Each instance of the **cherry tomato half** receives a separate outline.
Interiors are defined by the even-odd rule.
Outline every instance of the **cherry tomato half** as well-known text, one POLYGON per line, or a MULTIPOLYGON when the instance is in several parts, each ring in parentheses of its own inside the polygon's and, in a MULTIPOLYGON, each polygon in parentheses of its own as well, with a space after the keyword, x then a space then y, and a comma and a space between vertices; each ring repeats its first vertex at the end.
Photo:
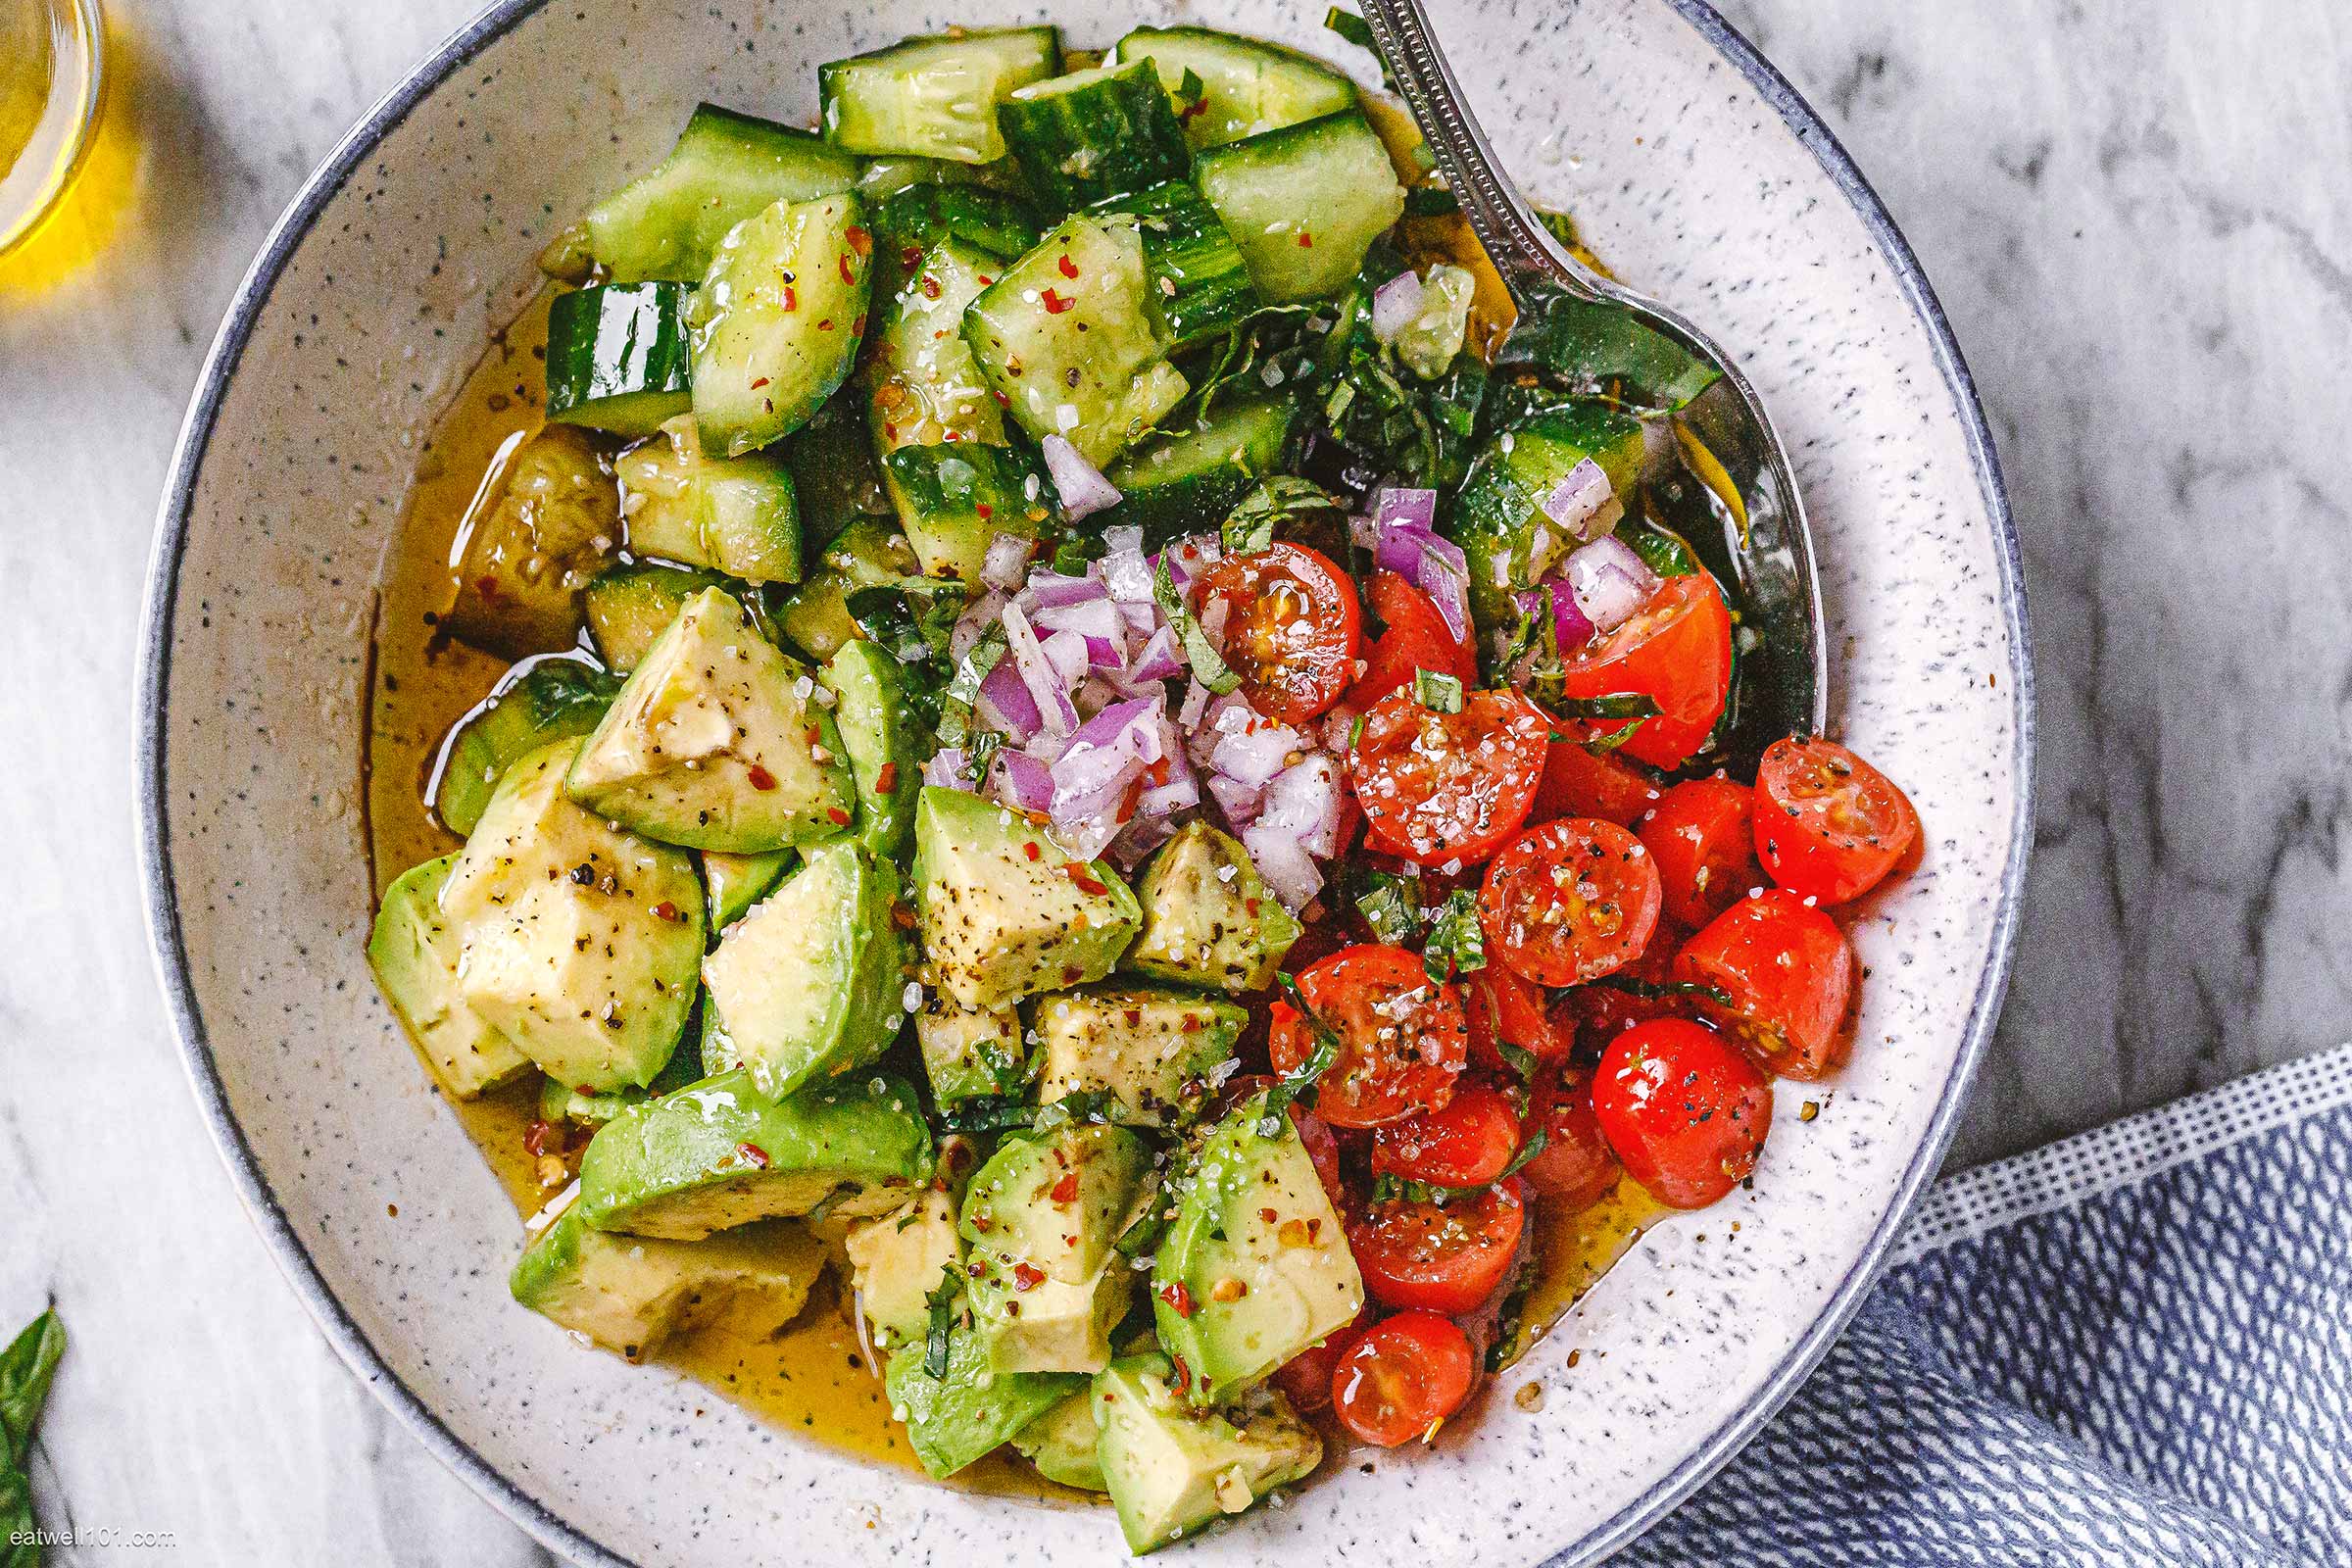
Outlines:
POLYGON ((1548 744, 1543 775, 1529 820, 1541 822, 1564 816, 1594 817, 1631 828, 1660 799, 1661 789, 1638 768, 1611 752, 1594 757, 1581 742, 1592 726, 1565 721, 1555 728, 1564 738, 1548 744))
POLYGON ((1408 692, 1394 693, 1367 711, 1349 762, 1353 793, 1367 819, 1367 840, 1373 847, 1425 864, 1482 861, 1524 823, 1542 775, 1550 720, 1531 703, 1513 691, 1468 692, 1460 711, 1446 715, 1425 707, 1408 692))
POLYGON ((1595 818, 1568 818, 1531 828, 1512 841, 1491 863, 1481 895, 1482 923, 1493 952, 1522 976, 1545 987, 1579 984, 1619 969, 1642 952, 1656 926, 1661 901, 1658 871, 1642 845, 1627 829, 1595 818))
POLYGON ((1465 1402, 1473 1382, 1474 1360, 1466 1335, 1446 1318, 1428 1312, 1402 1312, 1382 1321, 1357 1339, 1336 1366, 1329 1395, 1340 1422, 1362 1443, 1393 1447, 1422 1436, 1465 1402))
POLYGON ((1514 1178, 1480 1195, 1442 1205, 1398 1200, 1372 1205, 1348 1227, 1348 1238, 1368 1292, 1384 1305, 1460 1315, 1474 1311, 1502 1285, 1517 1255, 1525 1215, 1519 1181, 1514 1178))
POLYGON ((1370 1168, 1376 1173, 1448 1187, 1476 1187, 1498 1180, 1517 1152, 1521 1142, 1520 1115, 1502 1092, 1485 1083, 1460 1083, 1445 1107, 1383 1126, 1375 1131, 1370 1168))
POLYGON ((1255 710, 1286 723, 1304 723, 1334 705, 1353 679, 1361 612, 1352 580, 1327 558, 1305 546, 1277 541, 1261 551, 1223 558, 1205 567, 1192 585, 1196 612, 1206 615, 1213 601, 1224 603, 1223 652, 1226 662, 1240 676, 1243 693, 1255 710))
POLYGON ((1664 910, 1672 919, 1691 928, 1702 927, 1761 882, 1754 860, 1749 788, 1727 778, 1700 778, 1668 788, 1636 829, 1659 870, 1664 910))
POLYGON ((1630 1029, 1609 1044, 1593 1080, 1592 1102, 1600 1129, 1630 1175, 1660 1201, 1677 1208, 1703 1208, 1726 1195, 1753 1170, 1769 1130, 1772 1108, 1770 1084, 1761 1071, 1729 1041, 1696 1023, 1665 1018, 1630 1029))
POLYGON ((1648 604, 1624 623, 1563 659, 1562 691, 1567 697, 1587 699, 1627 692, 1647 695, 1659 705, 1660 713, 1643 721, 1622 749, 1628 756, 1660 767, 1676 767, 1695 753, 1720 719, 1728 699, 1732 670, 1731 623, 1723 596, 1711 577, 1701 572, 1666 578, 1648 604))
POLYGON ((1574 1068, 1544 1073, 1537 1089, 1534 1120, 1545 1137, 1544 1147, 1522 1167, 1522 1178, 1546 1201, 1571 1211, 1587 1207, 1607 1196, 1620 1180, 1621 1164, 1602 1134, 1592 1102, 1591 1071, 1574 1068))
POLYGON ((1744 899, 1690 940, 1675 962, 1677 977, 1719 988, 1731 999, 1729 1008, 1707 1003, 1707 1008, 1775 1074, 1802 1080, 1820 1079, 1843 1063, 1851 1049, 1851 1015, 1857 993, 1857 960, 1845 936, 1826 913, 1786 889, 1768 889, 1754 898, 1744 899))
POLYGON ((1574 1021, 1557 1019, 1547 1008, 1544 993, 1505 964, 1492 963, 1462 976, 1459 981, 1466 1004, 1471 1061, 1488 1069, 1504 1070, 1509 1064, 1497 1049, 1497 1041, 1530 1052, 1543 1062, 1564 1058, 1574 1047, 1574 1021))
POLYGON ((1432 598, 1396 572, 1379 571, 1369 585, 1370 607, 1386 628, 1365 650, 1366 669, 1346 694, 1346 704, 1359 711, 1368 710, 1387 696, 1410 685, 1418 668, 1455 676, 1466 688, 1476 683, 1476 666, 1468 647, 1455 641, 1432 598))
POLYGON ((1758 766, 1753 833, 1757 858, 1779 886, 1831 905, 1851 901, 1883 880, 1912 847, 1921 830, 1916 810, 1902 791, 1874 766, 1837 743, 1815 737, 1778 740, 1765 753, 1758 766))
MULTIPOLYGON (((1319 1080, 1315 1111, 1325 1121, 1337 1127, 1367 1128, 1446 1106, 1467 1057, 1468 1031, 1460 995, 1451 984, 1431 984, 1419 956, 1396 947, 1366 944, 1348 948, 1301 970, 1297 979, 1299 995, 1341 1041, 1339 1057, 1319 1080)), ((1269 1056, 1277 1072, 1293 1071, 1316 1050, 1317 1032, 1284 1000, 1270 1004, 1269 1056)))

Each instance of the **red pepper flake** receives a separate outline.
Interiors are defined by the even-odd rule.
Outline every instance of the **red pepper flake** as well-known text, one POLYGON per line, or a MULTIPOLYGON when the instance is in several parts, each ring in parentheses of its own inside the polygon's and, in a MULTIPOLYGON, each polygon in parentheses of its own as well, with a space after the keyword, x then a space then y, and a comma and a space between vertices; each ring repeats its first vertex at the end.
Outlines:
POLYGON ((921 280, 920 286, 923 293, 927 298, 936 300, 942 297, 944 290, 938 278, 930 273, 925 273, 921 280))
POLYGON ((564 1147, 561 1131, 555 1124, 543 1119, 535 1119, 527 1126, 523 1141, 524 1148, 534 1158, 544 1156, 552 1151, 564 1147))
POLYGON ((1130 1027, 1140 1027, 1142 1015, 1141 1008, 1123 1008, 1123 1017, 1126 1024, 1130 1027))
POLYGON ((845 237, 851 248, 858 258, 863 259, 871 253, 872 245, 870 233, 861 226, 853 224, 846 228, 845 237))
POLYGON ((797 290, 791 285, 787 284, 783 289, 782 310, 787 313, 797 311, 797 290))
POLYGON ((763 792, 771 791, 777 788, 777 781, 773 774, 761 764, 753 763, 748 770, 748 780, 756 790, 763 792))
POLYGON ((854 319, 851 329, 854 335, 862 335, 867 321, 867 315, 862 312, 854 319))
POLYGON ((1023 844, 1023 849, 1028 858, 1033 862, 1041 859, 1042 854, 1040 846, 1034 842, 1028 842, 1023 844))
POLYGON ((1196 1014, 1187 1013, 1183 1018, 1180 1025, 1180 1032, 1187 1034, 1198 1032, 1204 1026, 1200 1017, 1196 1014))
POLYGON ((1205 111, 1207 104, 1205 96, 1194 101, 1179 112, 1177 118, 1179 124, 1184 124, 1205 111))
POLYGON ((821 331, 827 331, 831 330, 833 326, 833 320, 829 318, 821 318, 816 328, 821 331))
POLYGON ((1075 1200, 1079 1192, 1079 1177, 1077 1171, 1073 1170, 1063 1175, 1050 1191, 1051 1200, 1057 1204, 1067 1204, 1075 1200))
POLYGON ((1065 872, 1081 892, 1091 896, 1102 896, 1107 892, 1106 885, 1095 877, 1088 866, 1080 862, 1070 861, 1065 864, 1065 872))
POLYGON ((978 275, 977 281, 984 287, 992 285, 995 279, 984 273, 978 275))
POLYGON ((673 921, 680 918, 678 908, 673 902, 665 900, 657 904, 651 912, 658 918, 666 921, 673 921))
POLYGON ((1300 248, 1311 248, 1313 244, 1313 239, 1310 232, 1302 231, 1298 235, 1298 243, 1300 248))
POLYGON ((898 778, 898 763, 894 760, 884 762, 877 772, 875 782, 876 793, 887 794, 895 791, 898 778))
POLYGON ((1000 389, 992 389, 992 396, 1001 406, 1009 410, 1010 404, 1009 397, 1000 389))
POLYGON ((744 1141, 736 1146, 736 1154, 745 1162, 760 1169, 766 1169, 770 1163, 770 1158, 766 1152, 758 1145, 744 1141))
POLYGON ((821 745, 821 731, 819 727, 811 725, 805 728, 804 737, 807 744, 813 748, 821 745))
POLYGON ((993 516, 993 505, 986 503, 978 503, 975 508, 976 514, 979 517, 985 520, 993 516))
POLYGON ((1052 286, 1042 290, 1041 300, 1050 315, 1059 315, 1069 310, 1075 302, 1071 299, 1063 298, 1052 286))
POLYGON ((1182 1356, 1173 1356, 1173 1390, 1181 1396, 1189 1391, 1193 1382, 1192 1370, 1182 1356))
POLYGON ((845 252, 838 256, 838 269, 842 281, 846 284, 855 284, 856 274, 852 257, 845 252))
POLYGON ((1058 270, 1065 278, 1075 279, 1080 275, 1079 270, 1071 258, 1065 254, 1058 259, 1058 270))
POLYGON ((1274 1224, 1278 1217, 1278 1211, 1271 1207, 1261 1207, 1258 1212, 1261 1222, 1270 1225, 1274 1224))
POLYGON ((1254 917, 1258 915, 1261 906, 1261 901, 1255 897, 1251 897, 1245 900, 1245 908, 1248 915, 1254 917))
MULTIPOLYGON (((1186 1285, 1180 1280, 1161 1287, 1157 1294, 1180 1318, 1189 1319, 1196 1309, 1196 1303, 1186 1285)), ((1177 1363, 1181 1368, 1182 1363, 1180 1359, 1177 1363)))
POLYGON ((750 382, 750 389, 757 390, 770 385, 770 377, 761 376, 750 382))
POLYGON ((1027 1292, 1044 1282, 1046 1276, 1043 1271, 1024 1261, 1016 1261, 1011 1271, 1015 1292, 1027 1292))
POLYGON ((837 806, 828 808, 826 814, 829 820, 837 826, 845 827, 849 826, 852 820, 852 814, 846 809, 837 806))
POLYGON ((902 248, 900 261, 903 267, 910 270, 920 262, 922 255, 920 247, 909 245, 902 248))
POLYGON ((1065 965, 1061 971, 1061 984, 1065 987, 1075 986, 1084 978, 1082 970, 1074 965, 1065 965))
POLYGON ((912 930, 918 922, 915 912, 909 906, 904 903, 894 903, 890 912, 891 922, 900 930, 912 930))

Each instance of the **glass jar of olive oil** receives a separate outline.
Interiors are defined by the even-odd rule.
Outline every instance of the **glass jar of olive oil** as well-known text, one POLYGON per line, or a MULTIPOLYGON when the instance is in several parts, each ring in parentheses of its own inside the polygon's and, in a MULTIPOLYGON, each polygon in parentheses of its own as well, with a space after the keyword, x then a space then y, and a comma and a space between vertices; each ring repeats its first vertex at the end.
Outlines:
POLYGON ((96 0, 0 0, 0 254, 27 236, 69 188, 92 138, 104 82, 104 42, 96 0))

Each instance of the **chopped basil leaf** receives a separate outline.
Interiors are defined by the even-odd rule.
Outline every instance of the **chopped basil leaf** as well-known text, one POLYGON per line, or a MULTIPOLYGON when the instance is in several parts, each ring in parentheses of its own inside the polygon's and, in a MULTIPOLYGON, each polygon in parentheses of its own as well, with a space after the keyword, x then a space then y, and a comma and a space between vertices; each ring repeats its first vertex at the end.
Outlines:
POLYGON ((1430 1204, 1443 1207, 1458 1202, 1481 1199, 1516 1174, 1547 1146, 1547 1133, 1540 1126, 1518 1150, 1510 1161, 1490 1184, 1462 1187, 1422 1182, 1387 1175, 1376 1177, 1370 1194, 1375 1204, 1396 1201, 1430 1204))
POLYGON ((1371 869, 1362 875, 1366 891, 1355 898, 1355 906, 1379 941, 1395 946, 1408 946, 1421 932, 1421 908, 1418 877, 1371 869))
POLYGON ((956 667, 956 672, 942 693, 938 734, 941 747, 952 748, 962 745, 970 734, 971 710, 983 682, 1006 651, 1006 638, 1001 624, 990 626, 956 667))
POLYGON ((1433 983, 1443 983, 1460 973, 1474 972, 1486 966, 1483 927, 1480 918, 1477 896, 1468 889, 1458 889, 1448 895, 1432 923, 1424 954, 1424 969, 1433 983))
POLYGON ((1645 982, 1629 976, 1608 975, 1585 983, 1591 986, 1618 991, 1643 1000, 1658 1001, 1681 997, 1698 997, 1728 1008, 1733 1004, 1729 994, 1719 988, 1701 983, 1685 981, 1661 983, 1645 982))
POLYGON ((1460 713, 1463 706, 1463 688, 1459 677, 1419 667, 1414 673, 1413 694, 1416 702, 1433 711, 1447 714, 1460 713))
POLYGON ((1281 1076, 1265 1094, 1264 1108, 1254 1130, 1260 1138, 1277 1138, 1286 1124, 1288 1107, 1309 1095, 1325 1072, 1335 1063, 1342 1050, 1342 1039, 1307 1004, 1294 977, 1287 973, 1279 973, 1276 980, 1290 1004, 1309 1027, 1317 1042, 1314 1050, 1295 1069, 1281 1076))
POLYGON ((1221 543, 1228 554, 1250 554, 1265 550, 1272 542, 1276 526, 1281 522, 1320 513, 1338 514, 1345 510, 1337 500, 1313 482, 1293 476, 1277 475, 1265 479, 1229 514, 1220 530, 1221 543))
POLYGON ((21 1466, 57 1365, 65 1349, 65 1334, 54 1309, 44 1311, 22 1331, 0 1355, 0 1431, 6 1438, 5 1459, 21 1466))
POLYGON ((1562 698, 1550 705, 1564 716, 1600 720, 1639 719, 1656 716, 1661 710, 1656 700, 1647 694, 1636 692, 1619 692, 1587 699, 1562 698))
POLYGON ((941 1283, 925 1297, 928 1313, 928 1321, 923 1367, 926 1374, 935 1380, 944 1380, 948 1372, 951 1336, 956 1311, 956 1304, 961 1290, 961 1283, 957 1268, 953 1263, 943 1266, 941 1283))
POLYGON ((1154 600, 1177 634, 1193 677, 1213 694, 1226 694, 1236 690, 1241 680, 1223 660, 1174 585, 1164 553, 1154 566, 1153 585, 1154 600))
POLYGON ((1507 1042, 1496 1040, 1495 1045, 1497 1053, 1524 1083, 1532 1083, 1541 1069, 1541 1059, 1529 1049, 1507 1042))
POLYGON ((1582 743, 1585 751, 1595 757, 1607 756, 1621 747, 1635 735, 1645 720, 1638 718, 1628 722, 1618 729, 1593 735, 1582 743))
POLYGON ((1325 26, 1350 43, 1378 54, 1378 48, 1375 38, 1367 23, 1356 14, 1335 6, 1329 9, 1324 20, 1325 26))

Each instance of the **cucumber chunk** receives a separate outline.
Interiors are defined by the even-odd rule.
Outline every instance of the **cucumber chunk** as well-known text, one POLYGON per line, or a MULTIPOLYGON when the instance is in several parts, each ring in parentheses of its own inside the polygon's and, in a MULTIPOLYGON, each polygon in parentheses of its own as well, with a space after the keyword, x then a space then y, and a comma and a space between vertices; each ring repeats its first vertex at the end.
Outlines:
POLYGON ((689 1242, 760 1219, 807 1214, 824 1204, 829 1213, 853 1218, 901 1207, 932 1171, 932 1146, 913 1088, 903 1081, 879 1075, 817 1084, 780 1102, 759 1094, 746 1070, 736 1068, 629 1108, 595 1135, 581 1160, 579 1208, 592 1228, 689 1242))
POLYGON ((870 211, 877 251, 874 290, 877 297, 895 299, 922 263, 923 256, 950 239, 1000 262, 1017 257, 1035 245, 1044 227, 1028 203, 1010 194, 978 186, 931 183, 917 185, 875 202, 870 211))
POLYGON ((760 1094, 784 1097, 812 1081, 839 1077, 872 1060, 894 1042, 906 1015, 901 1004, 906 948, 890 916, 900 883, 888 861, 875 863, 852 841, 838 840, 808 851, 802 868, 728 930, 702 967, 710 1004, 717 1009, 719 1025, 760 1094))
POLYGON ((442 888, 441 909, 460 937, 459 984, 465 1002, 554 1078, 569 1086, 601 1091, 648 1085, 670 1059, 692 1011, 704 945, 703 896, 692 860, 682 852, 616 828, 568 800, 562 784, 584 743, 566 739, 528 755, 509 768, 442 888))
POLYGON ((368 956, 380 990, 399 1022, 445 1091, 458 1100, 469 1099, 529 1069, 531 1061, 463 999, 458 973, 463 940, 440 909, 439 895, 458 857, 451 855, 411 867, 386 890, 368 942, 368 956))
POLYGON ((1402 214, 1405 197, 1384 144, 1360 113, 1352 110, 1249 137, 1200 155, 1198 181, 1240 247, 1258 289, 1270 302, 1283 303, 1319 299, 1340 293, 1351 282, 1372 241, 1388 230, 1402 214))
POLYGON ((1300 53, 1269 43, 1204 27, 1137 27, 1118 42, 1112 56, 1121 63, 1147 58, 1153 65, 1195 149, 1205 149, 1357 107, 1356 86, 1343 74, 1300 53), (1188 97, 1184 78, 1189 71, 1199 85, 1188 97))
POLYGON ((1017 88, 1001 105, 997 115, 1008 149, 1041 202, 1054 213, 1065 213, 1190 176, 1191 149, 1150 61, 1130 64, 1098 67, 1017 88))
POLYGON ((882 489, 880 472, 869 434, 862 388, 845 387, 779 446, 792 474, 802 515, 804 551, 820 552, 859 517, 887 516, 893 509, 882 489))
POLYGON ((504 772, 515 760, 553 741, 592 733, 619 688, 613 677, 579 659, 563 655, 537 656, 511 668, 487 700, 462 718, 445 740, 428 787, 426 803, 451 831, 462 836, 472 832, 504 772))
POLYGON ((886 585, 918 573, 921 568, 895 519, 868 516, 853 521, 824 551, 805 581, 775 604, 772 613, 779 629, 792 644, 812 659, 822 661, 860 635, 845 605, 847 595, 862 587, 886 585))
POLYGON ((702 277, 722 237, 737 223, 780 200, 800 202, 852 188, 858 174, 858 162, 813 133, 705 103, 696 109, 672 150, 657 168, 598 203, 577 226, 560 239, 542 265, 569 276, 577 267, 557 262, 559 254, 601 265, 615 282, 656 279, 692 282, 702 277))
POLYGON ((458 531, 459 564, 454 595, 442 622, 460 641, 510 660, 568 650, 576 644, 581 614, 580 593, 619 542, 618 495, 608 460, 587 435, 572 426, 547 425, 497 459, 458 531))
POLYGON ((1496 436, 1474 462, 1455 501, 1448 531, 1468 559, 1471 609, 1480 627, 1508 626, 1517 616, 1512 595, 1535 584, 1587 540, 1558 526, 1541 505, 1562 479, 1588 458, 1598 464, 1618 496, 1632 496, 1639 481, 1645 444, 1641 420, 1600 404, 1581 403, 1525 418, 1496 436))
POLYGON ((633 671, 662 633, 676 619, 686 603, 707 589, 719 588, 732 593, 764 636, 772 631, 762 596, 756 590, 706 569, 648 563, 635 563, 607 568, 590 582, 582 596, 588 631, 599 658, 613 673, 625 675, 633 671))
POLYGON ((571 766, 566 789, 586 808, 665 843, 739 854, 772 851, 832 836, 851 823, 852 784, 830 714, 812 700, 813 680, 759 633, 732 596, 713 588, 695 597, 650 650, 571 766))
POLYGON ((959 442, 948 445, 907 447, 889 453, 884 465, 892 493, 899 503, 906 536, 926 574, 977 584, 991 540, 1000 533, 1035 539, 1053 514, 1042 469, 1026 453, 1009 447, 959 442))
POLYGON ((765 445, 805 423, 848 375, 856 357, 867 311, 871 244, 857 197, 846 192, 807 202, 779 202, 738 224, 721 242, 696 299, 692 315, 694 409, 705 444, 731 458, 765 445))
POLYGON ((629 437, 644 437, 691 406, 691 351, 684 320, 687 289, 674 281, 593 286, 559 295, 551 305, 548 327, 546 416, 551 421, 582 425, 629 437))
POLYGON ((878 453, 950 441, 1001 445, 1005 441, 1003 414, 960 328, 968 305, 1007 270, 1007 262, 961 240, 948 238, 930 248, 887 312, 865 375, 872 436, 878 453))
POLYGON ((953 35, 910 38, 894 46, 823 65, 818 70, 824 138, 840 149, 870 155, 906 154, 974 165, 989 164, 1006 155, 995 111, 1013 89, 1057 74, 1061 66, 1058 29, 1049 26, 966 30, 953 35))
POLYGON ((623 488, 622 513, 632 555, 710 567, 751 583, 798 581, 801 570, 801 527, 797 490, 791 468, 777 453, 756 452, 733 458, 718 458, 704 451, 695 416, 680 414, 662 426, 656 437, 625 452, 614 465, 623 488))
POLYGON ((1177 350, 1236 328, 1262 305, 1241 251, 1213 208, 1189 181, 1170 181, 1102 205, 1133 215, 1139 224, 1151 285, 1145 297, 1157 316, 1161 339, 1177 350))
POLYGON ((1188 388, 1184 376, 1166 361, 1146 296, 1150 286, 1139 226, 1132 218, 1084 216, 1067 219, 967 307, 962 329, 982 369, 1021 426, 1040 439, 1059 433, 1098 467, 1132 443, 1180 401, 1188 388))
POLYGON ((782 850, 751 855, 736 855, 712 851, 700 853, 709 909, 709 928, 714 939, 755 905, 774 891, 799 857, 795 851, 782 850))
POLYGON ((1220 404, 1181 428, 1157 432, 1120 456, 1105 471, 1108 481, 1121 492, 1123 500, 1101 515, 1103 526, 1130 525, 1144 528, 1147 547, 1154 549, 1177 537, 1216 525, 1266 475, 1279 469, 1298 419, 1298 400, 1288 395, 1270 395, 1220 404))

